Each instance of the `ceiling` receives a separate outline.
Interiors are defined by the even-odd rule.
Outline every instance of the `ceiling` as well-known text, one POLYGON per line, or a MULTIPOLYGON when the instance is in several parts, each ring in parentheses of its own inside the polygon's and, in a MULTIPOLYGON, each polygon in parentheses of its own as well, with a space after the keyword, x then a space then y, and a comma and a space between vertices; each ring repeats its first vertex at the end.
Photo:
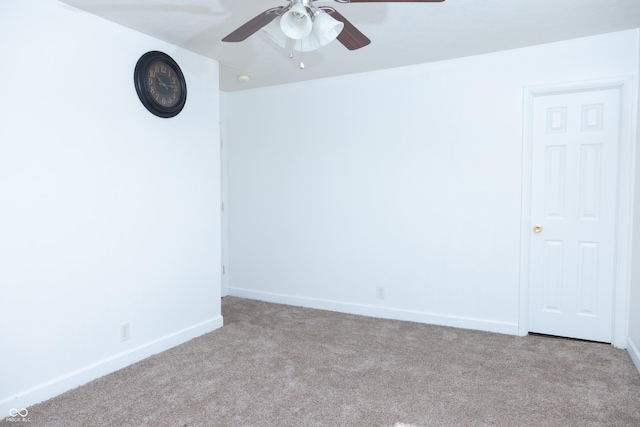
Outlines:
POLYGON ((316 6, 333 6, 372 41, 368 46, 351 52, 337 41, 312 52, 304 53, 305 69, 299 69, 300 53, 289 59, 289 50, 280 48, 259 31, 240 43, 222 43, 221 39, 241 25, 270 8, 288 4, 287 0, 60 0, 68 4, 162 40, 219 61, 220 65, 220 90, 233 91, 437 61, 635 28, 640 28, 640 0, 446 0, 442 3, 363 3, 343 4, 328 0, 317 0, 316 6), (237 75, 249 75, 249 82, 238 82, 237 75))

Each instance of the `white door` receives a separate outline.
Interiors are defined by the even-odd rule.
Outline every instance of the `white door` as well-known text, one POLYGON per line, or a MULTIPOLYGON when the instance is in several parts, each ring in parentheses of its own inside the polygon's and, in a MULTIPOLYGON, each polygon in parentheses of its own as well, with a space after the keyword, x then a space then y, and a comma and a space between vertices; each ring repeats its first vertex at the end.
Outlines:
POLYGON ((532 143, 532 177, 529 318, 529 331, 547 334, 607 342, 612 341, 617 190, 617 162, 619 139, 619 92, 616 88, 536 96, 533 102, 532 143))

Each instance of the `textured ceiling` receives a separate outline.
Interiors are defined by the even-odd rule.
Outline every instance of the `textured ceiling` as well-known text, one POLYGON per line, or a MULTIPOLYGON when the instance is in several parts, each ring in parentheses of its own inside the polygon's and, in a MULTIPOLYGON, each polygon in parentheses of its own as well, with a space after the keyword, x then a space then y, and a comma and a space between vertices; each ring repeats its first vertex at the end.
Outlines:
POLYGON ((336 41, 316 51, 304 53, 305 70, 299 69, 300 53, 291 61, 288 50, 276 46, 259 31, 241 43, 222 43, 222 38, 250 19, 270 8, 288 4, 282 0, 61 0, 68 4, 162 40, 217 60, 220 64, 220 88, 225 92, 436 61, 588 36, 640 27, 640 0, 446 0, 442 3, 364 3, 342 4, 329 0, 319 0, 314 4, 332 6, 350 21, 372 41, 370 45, 352 52, 336 41), (236 79, 239 74, 248 74, 251 78, 249 82, 241 83, 236 79))

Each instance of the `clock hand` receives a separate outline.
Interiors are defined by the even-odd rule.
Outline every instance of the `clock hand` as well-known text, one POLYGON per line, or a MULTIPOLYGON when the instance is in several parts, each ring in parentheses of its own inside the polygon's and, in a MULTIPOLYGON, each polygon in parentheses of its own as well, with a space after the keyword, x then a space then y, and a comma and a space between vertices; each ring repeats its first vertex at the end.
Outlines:
POLYGON ((176 89, 176 85, 170 84, 172 85, 169 85, 165 83, 158 77, 156 77, 160 86, 162 86, 166 88, 170 88, 175 90, 176 89))

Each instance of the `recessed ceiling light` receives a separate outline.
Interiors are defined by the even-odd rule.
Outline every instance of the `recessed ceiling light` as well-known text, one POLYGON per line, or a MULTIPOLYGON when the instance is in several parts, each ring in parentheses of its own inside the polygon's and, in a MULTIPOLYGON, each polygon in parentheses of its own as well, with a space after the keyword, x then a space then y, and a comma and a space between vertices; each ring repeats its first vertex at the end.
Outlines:
POLYGON ((237 80, 242 83, 248 82, 250 79, 251 78, 247 75, 243 74, 237 76, 237 80))

